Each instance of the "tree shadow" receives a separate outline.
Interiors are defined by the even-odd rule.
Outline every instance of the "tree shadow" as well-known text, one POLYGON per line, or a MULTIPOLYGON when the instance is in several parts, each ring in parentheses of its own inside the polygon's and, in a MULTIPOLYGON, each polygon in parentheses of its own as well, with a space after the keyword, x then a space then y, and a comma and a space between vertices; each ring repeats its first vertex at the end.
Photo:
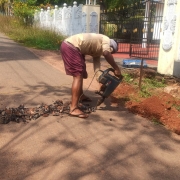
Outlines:
POLYGON ((34 179, 63 179, 67 180, 78 179, 163 179, 168 179, 173 177, 178 178, 179 176, 178 164, 180 163, 177 159, 175 165, 172 159, 179 155, 180 140, 175 140, 170 132, 159 126, 154 126, 148 121, 144 119, 127 112, 126 110, 114 112, 108 111, 92 113, 89 119, 79 119, 66 116, 60 119, 56 117, 41 118, 26 124, 18 124, 10 123, 7 128, 1 129, 1 134, 6 137, 0 150, 1 161, 0 166, 2 179, 34 179), (111 114, 113 121, 109 121, 108 114, 111 114), (11 129, 18 130, 12 132, 11 129), (171 167, 171 171, 167 170, 171 167), (9 138, 6 134, 9 133, 9 138), (164 158, 166 154, 168 157, 164 158))

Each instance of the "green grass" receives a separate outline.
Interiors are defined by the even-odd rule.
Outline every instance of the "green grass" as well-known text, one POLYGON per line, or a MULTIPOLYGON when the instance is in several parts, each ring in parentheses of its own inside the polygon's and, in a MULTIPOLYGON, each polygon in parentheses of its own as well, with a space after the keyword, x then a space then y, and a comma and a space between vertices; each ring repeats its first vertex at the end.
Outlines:
POLYGON ((122 76, 123 74, 123 80, 128 83, 130 83, 134 80, 133 79, 132 75, 131 75, 127 73, 123 73, 122 76))
POLYGON ((144 84, 146 84, 148 87, 153 88, 165 87, 165 83, 163 78, 162 81, 159 81, 153 78, 149 79, 151 78, 146 78, 143 80, 144 84))
MULTIPOLYGON (((141 88, 139 92, 140 97, 144 97, 146 98, 151 96, 151 93, 153 89, 157 88, 161 88, 166 86, 164 79, 163 79, 160 81, 154 78, 144 78, 143 80, 142 78, 141 88)), ((135 86, 139 85, 139 79, 133 77, 133 75, 127 73, 123 73, 123 78, 124 76, 123 80, 128 83, 131 84, 135 85, 135 86)))
POLYGON ((156 89, 154 88, 158 88, 165 87, 166 86, 164 80, 161 81, 161 82, 155 79, 153 79, 145 78, 144 80, 143 78, 142 87, 141 85, 140 95, 141 97, 145 97, 146 98, 151 96, 151 90, 156 89))
POLYGON ((8 36, 15 41, 23 44, 28 47, 31 47, 39 49, 50 50, 58 50, 61 42, 66 38, 62 35, 59 35, 56 33, 52 31, 38 28, 39 27, 27 26, 26 26, 18 19, 19 18, 0 15, 0 20, 1 24, 0 27, 0 31, 4 33, 8 36))
MULTIPOLYGON (((144 78, 143 80, 142 78, 141 88, 139 92, 140 97, 142 97, 146 98, 151 96, 151 93, 153 89, 157 88, 161 88, 166 86, 165 83, 164 79, 163 79, 160 81, 154 78, 144 78)), ((132 84, 136 86, 139 85, 138 79, 133 77, 134 76, 128 73, 123 73, 124 81, 130 84, 132 84)))

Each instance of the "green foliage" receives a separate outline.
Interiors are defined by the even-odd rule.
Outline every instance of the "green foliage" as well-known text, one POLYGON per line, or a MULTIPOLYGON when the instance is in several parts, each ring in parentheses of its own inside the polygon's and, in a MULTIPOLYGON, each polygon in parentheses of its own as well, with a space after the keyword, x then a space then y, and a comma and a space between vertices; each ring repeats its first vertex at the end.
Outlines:
POLYGON ((107 9, 115 9, 115 8, 129 5, 133 4, 137 2, 140 2, 140 0, 101 0, 103 4, 106 4, 107 9))
MULTIPOLYGON (((153 79, 151 78, 143 78, 141 84, 141 88, 139 92, 140 97, 146 97, 144 98, 150 97, 153 89, 165 87, 166 86, 164 78, 160 81, 154 78, 153 79)), ((123 73, 123 81, 128 82, 126 83, 132 84, 136 86, 140 85, 139 84, 139 80, 129 73, 123 73)))
POLYGON ((143 82, 144 82, 145 85, 151 88, 154 88, 165 87, 165 82, 163 78, 161 81, 159 81, 155 79, 153 79, 145 78, 143 82))
MULTIPOLYGON (((96 0, 96 3, 106 7, 106 9, 112 9, 122 6, 130 5, 131 4, 135 4, 133 3, 141 1, 139 0, 96 0)), ((73 5, 74 0, 65 0, 67 1, 63 0, 37 0, 36 5, 40 5, 41 4, 45 5, 48 4, 61 6, 65 3, 69 5, 73 5)), ((84 4, 87 2, 84 0, 77 0, 75 1, 79 4, 84 4)))
POLYGON ((54 32, 37 28, 38 27, 28 26, 24 26, 20 20, 18 19, 20 18, 15 17, 1 16, 0 14, 0 23, 1 21, 0 31, 3 32, 9 36, 14 40, 17 42, 23 43, 25 46, 32 47, 40 49, 49 50, 58 50, 59 48, 60 43, 64 40, 65 37, 61 35, 58 35, 54 32))
POLYGON ((162 81, 157 81, 159 80, 153 79, 145 78, 142 83, 141 89, 140 92, 140 96, 143 97, 150 97, 151 95, 151 90, 157 88, 165 87, 165 83, 163 78, 162 81))
POLYGON ((128 83, 132 82, 133 80, 133 78, 130 74, 126 73, 121 74, 123 75, 123 80, 128 83))
POLYGON ((0 0, 0 13, 1 13, 5 14, 7 10, 9 4, 8 0, 0 0))
POLYGON ((15 0, 13 4, 13 12, 15 16, 19 17, 22 22, 24 22, 24 24, 28 25, 32 25, 33 21, 33 19, 34 13, 37 8, 35 5, 36 1, 37 0, 27 0, 26 2, 22 2, 19 0, 15 0))
POLYGON ((145 97, 146 98, 151 96, 151 93, 149 87, 145 85, 143 85, 142 84, 141 89, 139 93, 141 97, 145 97))
MULTIPOLYGON (((72 6, 74 1, 76 0, 37 0, 36 5, 39 5, 44 4, 42 5, 50 4, 54 6, 54 5, 63 6, 64 2, 65 3, 69 6, 72 6)), ((77 0, 76 2, 79 4, 85 4, 86 1, 84 0, 77 0)))

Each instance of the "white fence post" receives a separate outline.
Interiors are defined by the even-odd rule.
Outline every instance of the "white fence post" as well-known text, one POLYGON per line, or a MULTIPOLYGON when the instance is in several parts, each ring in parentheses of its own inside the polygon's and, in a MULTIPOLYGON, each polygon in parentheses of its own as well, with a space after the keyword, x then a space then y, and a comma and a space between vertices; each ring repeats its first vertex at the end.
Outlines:
POLYGON ((53 16, 53 12, 51 11, 50 7, 48 7, 46 13, 46 26, 48 29, 52 29, 53 16))
POLYGON ((67 9, 67 4, 65 3, 62 5, 64 6, 62 10, 62 22, 63 30, 62 34, 67 35, 67 37, 70 33, 70 25, 71 17, 71 13, 70 8, 72 7, 68 7, 67 9))
POLYGON ((77 34, 82 32, 82 5, 79 5, 77 8, 77 2, 75 2, 73 3, 72 14, 72 26, 71 24, 72 30, 71 35, 77 34))
POLYGON ((42 8, 41 10, 40 15, 40 27, 44 28, 45 27, 46 17, 45 12, 42 8))
POLYGON ((62 19, 62 8, 57 9, 59 8, 58 7, 56 4, 54 11, 54 17, 53 22, 54 30, 58 33, 59 33, 63 32, 62 19))

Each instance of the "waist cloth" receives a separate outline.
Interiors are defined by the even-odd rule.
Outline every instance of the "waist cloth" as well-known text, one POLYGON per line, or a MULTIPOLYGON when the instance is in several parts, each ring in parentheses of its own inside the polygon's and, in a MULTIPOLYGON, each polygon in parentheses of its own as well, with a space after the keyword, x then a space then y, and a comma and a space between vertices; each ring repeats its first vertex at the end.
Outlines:
POLYGON ((82 75, 85 80, 87 78, 87 74, 85 60, 85 55, 81 54, 80 50, 68 42, 64 41, 63 41, 60 48, 61 53, 64 64, 65 70, 67 75, 73 76, 77 77, 76 76, 82 75))

